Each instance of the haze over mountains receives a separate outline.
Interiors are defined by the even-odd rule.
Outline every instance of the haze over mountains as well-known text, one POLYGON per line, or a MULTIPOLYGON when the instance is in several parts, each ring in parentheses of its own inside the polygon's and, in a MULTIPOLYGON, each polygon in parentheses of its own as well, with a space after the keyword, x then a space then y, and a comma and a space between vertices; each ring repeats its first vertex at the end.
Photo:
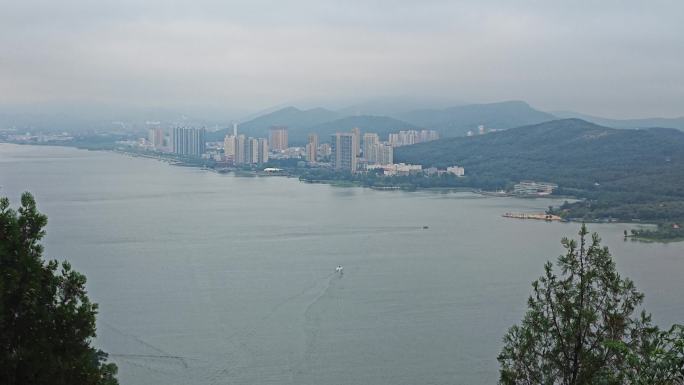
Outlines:
MULTIPOLYGON (((247 135, 258 136, 266 135, 269 127, 276 125, 288 126, 292 143, 304 143, 309 132, 315 132, 324 137, 338 131, 347 131, 354 127, 359 127, 363 131, 377 132, 383 138, 390 132, 406 129, 432 129, 438 131, 442 137, 464 136, 469 130, 477 130, 478 125, 483 125, 488 129, 506 129, 569 117, 578 117, 584 120, 616 128, 638 128, 659 127, 684 129, 684 117, 672 119, 655 118, 632 120, 619 120, 587 116, 577 113, 566 112, 558 115, 538 110, 523 101, 506 101, 494 103, 461 105, 442 109, 419 109, 394 112, 390 114, 376 113, 372 108, 356 109, 358 111, 364 111, 362 115, 348 115, 355 108, 348 108, 337 111, 320 108, 304 110, 293 107, 287 107, 274 111, 244 122, 240 125, 240 131, 247 135)), ((212 134, 217 140, 229 130, 223 130, 212 134)), ((380 106, 380 111, 386 111, 385 106, 380 106)))
MULTIPOLYGON (((323 138, 337 131, 347 131, 356 126, 367 132, 377 132, 383 139, 390 132, 406 129, 432 129, 438 131, 442 137, 464 136, 470 130, 475 131, 480 124, 489 129, 505 129, 565 118, 578 118, 608 127, 629 129, 655 127, 676 128, 684 131, 684 117, 674 118, 612 119, 587 115, 570 111, 547 112, 539 110, 522 101, 510 101, 476 104, 463 104, 445 108, 411 108, 422 104, 388 100, 363 103, 336 110, 321 108, 302 109, 290 106, 271 111, 240 121, 240 132, 250 136, 266 136, 271 126, 288 126, 290 139, 294 145, 304 143, 309 132, 316 132, 323 138)), ((27 111, 14 112, 9 108, 0 109, 0 128, 15 128, 21 130, 103 130, 112 129, 143 130, 148 121, 158 121, 167 126, 183 125, 212 127, 208 140, 220 140, 232 129, 229 121, 214 118, 208 119, 196 116, 187 116, 171 110, 163 109, 125 111, 120 109, 100 109, 86 108, 82 111, 72 109, 59 113, 52 110, 35 112, 27 111)))

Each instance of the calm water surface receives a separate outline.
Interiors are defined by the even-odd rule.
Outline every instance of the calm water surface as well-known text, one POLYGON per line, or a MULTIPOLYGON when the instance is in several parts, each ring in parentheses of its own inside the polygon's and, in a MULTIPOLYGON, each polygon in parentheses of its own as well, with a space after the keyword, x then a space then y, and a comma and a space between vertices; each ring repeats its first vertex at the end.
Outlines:
MULTIPOLYGON (((561 255, 560 238, 576 234, 579 225, 505 219, 499 215, 507 211, 539 212, 555 201, 481 197, 470 193, 403 192, 311 185, 280 177, 241 178, 190 168, 173 167, 153 160, 67 148, 0 145, 0 194, 10 197, 16 206, 21 191, 31 190, 49 219, 46 252, 50 258, 68 258, 76 268, 87 275, 90 297, 100 304, 97 342, 119 366, 121 384, 495 384, 497 379, 497 356, 505 330, 522 317, 531 281, 541 274, 544 261, 561 255), (343 277, 332 273, 338 263, 345 266, 343 277)), ((684 321, 684 243, 650 244, 622 241, 623 224, 592 225, 612 251, 621 272, 633 278, 646 296, 646 306, 662 326, 684 321)))

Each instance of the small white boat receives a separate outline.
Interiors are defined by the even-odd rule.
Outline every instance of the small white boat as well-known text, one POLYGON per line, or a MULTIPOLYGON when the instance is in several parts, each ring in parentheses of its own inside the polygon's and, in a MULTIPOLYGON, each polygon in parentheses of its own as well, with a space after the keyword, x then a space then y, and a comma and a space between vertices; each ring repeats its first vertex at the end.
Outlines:
POLYGON ((338 273, 343 273, 343 267, 342 265, 338 265, 335 269, 335 272, 338 273))

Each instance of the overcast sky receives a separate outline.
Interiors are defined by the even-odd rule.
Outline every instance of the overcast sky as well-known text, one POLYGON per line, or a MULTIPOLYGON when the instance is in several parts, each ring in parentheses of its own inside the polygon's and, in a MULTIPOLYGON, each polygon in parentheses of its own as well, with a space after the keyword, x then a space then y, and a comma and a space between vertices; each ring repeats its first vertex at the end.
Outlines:
POLYGON ((684 0, 521 1, 497 0, 460 1, 352 0, 255 1, 183 0, 0 0, 0 104, 11 105, 42 103, 73 104, 85 103, 109 105, 188 109, 216 108, 234 111, 253 111, 275 105, 293 103, 329 106, 391 96, 485 102, 520 98, 543 110, 572 110, 611 117, 684 116, 684 0))

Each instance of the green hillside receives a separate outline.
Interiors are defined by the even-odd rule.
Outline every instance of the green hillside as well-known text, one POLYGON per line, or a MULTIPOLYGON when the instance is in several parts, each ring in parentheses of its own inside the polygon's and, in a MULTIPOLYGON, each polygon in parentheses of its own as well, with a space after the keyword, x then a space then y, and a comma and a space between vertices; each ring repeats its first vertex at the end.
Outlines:
POLYGON ((462 181, 472 187, 505 188, 520 180, 550 181, 560 185, 558 193, 587 198, 584 202, 566 206, 565 215, 590 219, 609 217, 625 220, 684 220, 684 133, 674 129, 655 128, 640 130, 622 130, 603 127, 578 119, 559 120, 473 137, 450 138, 395 149, 395 161, 442 167, 460 165, 465 167, 468 181, 462 181))

